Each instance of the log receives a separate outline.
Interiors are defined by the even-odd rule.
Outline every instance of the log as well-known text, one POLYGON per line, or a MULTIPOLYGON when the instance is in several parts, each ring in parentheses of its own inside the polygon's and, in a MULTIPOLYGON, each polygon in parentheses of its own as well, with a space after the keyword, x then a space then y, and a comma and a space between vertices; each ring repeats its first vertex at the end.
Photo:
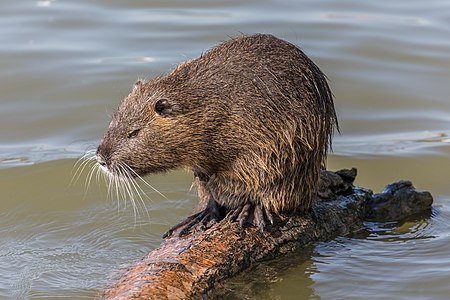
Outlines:
POLYGON ((193 233, 182 238, 174 237, 163 241, 160 247, 152 251, 140 261, 129 267, 118 280, 105 290, 100 299, 195 299, 213 296, 216 285, 246 269, 259 261, 268 259, 294 251, 318 241, 329 240, 339 235, 343 235, 362 229, 364 220, 377 221, 400 221, 424 212, 430 212, 433 199, 430 192, 417 192, 410 181, 401 181, 388 185, 383 192, 374 195, 371 190, 353 186, 353 182, 356 176, 356 169, 335 171, 322 171, 321 182, 317 200, 309 213, 302 216, 294 215, 277 217, 275 224, 270 226, 263 232, 253 227, 240 228, 237 222, 221 221, 205 231, 193 233))

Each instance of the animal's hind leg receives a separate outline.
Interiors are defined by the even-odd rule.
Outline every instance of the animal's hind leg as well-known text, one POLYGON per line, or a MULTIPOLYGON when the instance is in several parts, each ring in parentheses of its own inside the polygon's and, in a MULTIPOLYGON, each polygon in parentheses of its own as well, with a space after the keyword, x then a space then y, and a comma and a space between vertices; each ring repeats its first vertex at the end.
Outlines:
POLYGON ((247 223, 259 228, 262 232, 267 224, 266 220, 272 224, 273 224, 274 220, 271 211, 259 204, 248 203, 241 205, 236 208, 228 213, 227 218, 231 221, 235 221, 239 222, 240 226, 244 227, 247 223))

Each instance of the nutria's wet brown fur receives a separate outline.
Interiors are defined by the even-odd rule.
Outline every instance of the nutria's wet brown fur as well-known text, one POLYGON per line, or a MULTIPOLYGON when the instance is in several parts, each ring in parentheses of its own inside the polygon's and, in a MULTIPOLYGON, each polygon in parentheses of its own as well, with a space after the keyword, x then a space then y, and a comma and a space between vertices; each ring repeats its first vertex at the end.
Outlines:
POLYGON ((222 43, 197 58, 181 64, 168 75, 145 82, 137 82, 132 91, 119 106, 97 151, 97 159, 107 172, 145 175, 181 167, 190 167, 198 178, 197 182, 203 198, 215 201, 230 211, 246 203, 262 207, 264 213, 301 212, 310 208, 317 190, 320 170, 324 165, 332 134, 337 125, 337 120, 332 96, 324 74, 303 52, 293 45, 271 35, 259 34, 235 38, 222 43))

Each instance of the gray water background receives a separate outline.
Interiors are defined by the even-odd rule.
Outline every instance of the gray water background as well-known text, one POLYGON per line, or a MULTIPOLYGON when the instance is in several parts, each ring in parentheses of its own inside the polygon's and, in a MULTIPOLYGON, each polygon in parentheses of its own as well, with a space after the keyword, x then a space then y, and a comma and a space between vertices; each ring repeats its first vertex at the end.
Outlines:
POLYGON ((162 233, 188 213, 196 200, 195 191, 190 190, 192 175, 184 170, 145 178, 167 198, 142 185, 149 197, 134 210, 127 199, 108 198, 105 184, 88 181, 87 170, 73 183, 74 164, 86 151, 94 149, 106 128, 112 112, 137 79, 147 79, 167 73, 178 63, 198 55, 230 36, 260 32, 271 33, 299 45, 322 69, 329 77, 341 126, 341 135, 336 136, 328 164, 329 169, 358 167, 357 184, 379 192, 387 183, 400 179, 411 179, 418 188, 431 191, 436 199, 432 216, 399 224, 369 224, 364 234, 316 244, 293 257, 277 260, 266 266, 262 275, 258 269, 234 283, 230 298, 257 299, 450 299, 449 175, 450 165, 450 2, 441 0, 419 1, 279 1, 106 1, 64 0, 49 1, 23 0, 1 2, 0 10, 0 299, 73 299, 92 298, 125 267, 159 245, 162 233))

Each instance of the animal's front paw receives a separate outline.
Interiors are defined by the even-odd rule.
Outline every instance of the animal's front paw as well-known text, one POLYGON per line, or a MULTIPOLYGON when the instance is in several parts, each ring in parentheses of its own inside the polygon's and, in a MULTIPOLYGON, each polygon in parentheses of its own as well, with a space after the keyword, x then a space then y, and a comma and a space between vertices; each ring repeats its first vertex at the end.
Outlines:
POLYGON ((207 207, 203 210, 199 212, 188 217, 179 223, 168 230, 163 236, 163 238, 168 238, 174 235, 181 237, 187 234, 195 229, 205 230, 221 220, 223 217, 222 209, 213 198, 208 203, 207 207))

